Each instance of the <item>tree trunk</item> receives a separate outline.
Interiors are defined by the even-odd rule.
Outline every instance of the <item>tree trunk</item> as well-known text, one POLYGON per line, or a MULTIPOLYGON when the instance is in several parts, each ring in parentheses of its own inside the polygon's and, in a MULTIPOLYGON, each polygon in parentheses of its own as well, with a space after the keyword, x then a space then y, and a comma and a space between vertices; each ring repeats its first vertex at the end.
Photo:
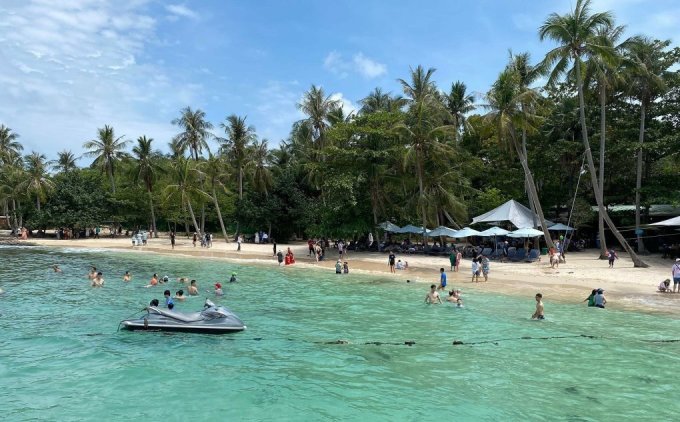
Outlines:
POLYGON ((41 211, 40 204, 40 200, 39 195, 36 195, 36 203, 37 211, 39 212, 41 211))
POLYGON ((109 170, 108 171, 112 189, 112 193, 115 194, 116 192, 115 185, 115 181, 113 173, 113 170, 109 168, 109 170))
POLYGON ((158 238, 158 230, 157 232, 155 213, 153 203, 152 194, 151 190, 147 190, 149 197, 149 202, 151 215, 152 225, 152 235, 157 238, 158 238))
MULTIPOLYGON (((606 133, 606 109, 605 105, 606 101, 606 89, 604 83, 600 82, 600 93, 600 145, 599 177, 600 201, 604 204, 604 180, 606 133)), ((598 208, 598 229, 600 241, 600 259, 607 259, 608 257, 604 225, 604 220, 603 215, 598 208)))
POLYGON ((238 181, 239 185, 239 200, 242 200, 243 198, 243 169, 241 165, 239 168, 239 177, 238 181))
POLYGON ((577 85, 579 100, 579 107, 580 121, 582 129, 582 138, 591 176, 591 183, 593 187, 595 196, 599 210, 612 233, 620 244, 628 253, 634 263, 634 267, 642 267, 647 269, 648 265, 640 259, 620 233, 612 221, 603 205, 602 196, 599 187, 591 150, 588 139, 585 116, 585 108, 580 65, 580 61, 576 60, 575 66, 577 79, 577 85))
MULTIPOLYGON (((419 188, 419 200, 421 209, 422 225, 423 229, 426 230, 427 220, 425 204, 424 195, 423 179, 422 168, 422 164, 420 161, 419 153, 416 157, 416 163, 418 176, 419 188)), ((425 236, 425 246, 427 246, 427 239, 425 236)))
POLYGON ((639 147, 637 157, 636 184, 635 197, 635 226, 638 245, 638 253, 644 253, 646 252, 643 239, 641 234, 639 234, 640 226, 640 195, 642 179, 643 161, 643 149, 646 111, 645 102, 641 101, 641 114, 639 138, 639 147))
POLYGON ((196 219, 190 200, 187 199, 186 204, 187 202, 189 212, 193 223, 197 233, 200 238, 202 232, 201 231, 196 219))
POLYGON ((533 176, 530 170, 526 159, 521 148, 516 141, 513 133, 513 141, 512 141, 518 155, 528 183, 527 182, 530 194, 530 198, 533 198, 535 207, 544 236, 546 244, 549 248, 554 247, 551 236, 548 230, 540 201, 538 201, 538 197, 533 176))
MULTIPOLYGON (((532 195, 531 190, 529 187, 529 180, 525 172, 525 189, 529 200, 530 208, 532 214, 533 224, 533 228, 537 228, 535 200, 532 195)), ((528 156, 526 146, 526 129, 522 127, 522 145, 521 145, 524 156, 528 160, 528 156)), ((540 241, 537 236, 534 240, 534 244, 538 246, 540 241)), ((524 116, 524 104, 522 104, 522 113, 524 116)), ((527 165, 528 167, 528 161, 527 165)))
POLYGON ((226 230, 224 224, 221 212, 218 201, 217 202, 216 192, 214 188, 213 188, 212 192, 212 196, 213 200, 217 213, 222 232, 226 243, 230 243, 229 242, 226 230))

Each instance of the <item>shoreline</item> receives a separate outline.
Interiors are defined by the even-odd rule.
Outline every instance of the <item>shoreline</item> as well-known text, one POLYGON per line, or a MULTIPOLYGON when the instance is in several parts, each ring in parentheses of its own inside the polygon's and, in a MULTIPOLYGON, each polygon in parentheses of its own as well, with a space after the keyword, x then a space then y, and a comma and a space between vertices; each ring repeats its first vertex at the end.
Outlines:
MULTIPOLYGON (((409 261, 409 269, 391 274, 387 265, 387 254, 372 252, 350 252, 345 259, 349 264, 351 273, 379 276, 386 279, 393 278, 395 283, 404 283, 408 278, 412 283, 439 284, 439 268, 443 267, 448 272, 448 288, 458 288, 465 292, 487 292, 518 297, 532 298, 536 292, 541 292, 546 300, 585 306, 583 302, 593 288, 603 288, 608 301, 608 308, 658 314, 680 315, 680 294, 657 293, 656 289, 660 281, 669 278, 672 261, 650 256, 645 257, 651 268, 633 268, 632 263, 625 253, 621 253, 614 269, 609 269, 607 261, 599 259, 599 251, 594 249, 567 254, 567 261, 557 269, 551 269, 545 258, 535 263, 500 263, 492 260, 488 282, 471 283, 471 261, 463 258, 459 272, 449 271, 449 260, 446 256, 398 255, 398 259, 409 261)), ((260 266, 279 266, 270 244, 243 243, 241 252, 236 252, 236 242, 227 243, 218 239, 210 249, 192 246, 191 240, 179 236, 175 249, 171 248, 169 238, 162 236, 156 239, 149 239, 149 245, 141 247, 132 247, 129 238, 114 238, 58 240, 47 238, 32 238, 27 241, 10 242, 9 246, 35 246, 92 249, 115 249, 124 252, 155 253, 260 266)), ((277 249, 285 251, 289 246, 297 258, 295 267, 317 270, 333 271, 337 256, 335 248, 327 251, 327 260, 317 263, 307 256, 307 243, 279 244, 277 249)))

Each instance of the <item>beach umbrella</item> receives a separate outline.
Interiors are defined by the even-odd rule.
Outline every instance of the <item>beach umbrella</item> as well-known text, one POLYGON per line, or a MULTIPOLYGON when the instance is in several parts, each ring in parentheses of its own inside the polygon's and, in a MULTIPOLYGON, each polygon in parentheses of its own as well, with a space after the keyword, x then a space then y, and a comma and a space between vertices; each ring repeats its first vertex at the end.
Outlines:
POLYGON ((390 232, 398 232, 400 229, 400 227, 388 221, 379 224, 378 227, 385 231, 390 232))
POLYGON ((650 224, 650 225, 655 226, 680 226, 680 216, 665 220, 650 224))
POLYGON ((455 238, 457 233, 457 231, 453 229, 444 226, 440 226, 430 231, 427 235, 431 237, 434 237, 443 236, 455 238))
POLYGON ((480 232, 480 236, 487 237, 491 237, 507 235, 509 231, 496 226, 495 226, 480 232))
POLYGON ((534 237, 543 236, 544 234, 543 232, 529 227, 525 228, 521 228, 512 232, 508 233, 509 238, 510 237, 517 238, 530 238, 534 237))
POLYGON ((486 237, 490 237, 493 236, 494 238, 494 251, 498 250, 497 249, 497 242, 496 237, 506 235, 510 232, 509 231, 496 226, 494 226, 490 228, 485 230, 480 233, 480 236, 486 237))
POLYGON ((462 229, 458 231, 457 230, 455 237, 458 238, 465 238, 473 236, 480 236, 480 232, 476 230, 472 229, 468 227, 466 227, 462 229))
POLYGON ((548 228, 549 231, 571 231, 575 230, 575 229, 569 226, 560 223, 553 225, 548 228))
POLYGON ((395 231, 397 233, 403 233, 422 234, 426 234, 430 233, 430 230, 426 229, 425 228, 411 225, 407 225, 395 231))

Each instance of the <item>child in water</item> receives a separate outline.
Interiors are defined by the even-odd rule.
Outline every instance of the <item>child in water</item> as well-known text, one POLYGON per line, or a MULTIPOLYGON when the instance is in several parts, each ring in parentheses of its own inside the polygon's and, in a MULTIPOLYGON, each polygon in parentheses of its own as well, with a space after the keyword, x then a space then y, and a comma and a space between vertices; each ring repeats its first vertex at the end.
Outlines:
POLYGON ((123 281, 125 282, 129 282, 131 280, 131 276, 129 272, 130 271, 126 271, 123 277, 123 281))
POLYGON ((237 282, 237 278, 236 277, 237 273, 233 272, 229 281, 230 283, 234 283, 237 282))
POLYGON ((343 272, 344 274, 348 274, 349 272, 348 262, 345 261, 343 265, 343 272))

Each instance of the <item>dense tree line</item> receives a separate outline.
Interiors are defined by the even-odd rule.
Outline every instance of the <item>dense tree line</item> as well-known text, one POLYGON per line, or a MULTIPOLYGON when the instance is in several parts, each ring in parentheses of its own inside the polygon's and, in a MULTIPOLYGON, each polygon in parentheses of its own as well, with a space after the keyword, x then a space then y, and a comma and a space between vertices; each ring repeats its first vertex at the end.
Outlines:
MULTIPOLYGON (((5 125, 0 126, 0 201, 12 225, 40 229, 64 226, 79 228, 105 224, 148 227, 153 230, 220 231, 226 239, 238 232, 266 231, 277 240, 297 236, 353 236, 371 231, 383 220, 429 226, 463 226, 475 215, 514 197, 534 209, 541 220, 570 209, 574 196, 582 209, 586 203, 599 206, 594 222, 602 239, 612 238, 633 253, 605 209, 612 203, 636 204, 634 219, 618 218, 618 223, 639 228, 644 222, 646 205, 680 202, 680 136, 677 131, 680 125, 680 50, 668 41, 639 36, 622 40, 623 27, 616 24, 610 12, 592 13, 588 0, 578 0, 573 11, 565 15, 551 14, 539 28, 539 37, 557 44, 545 57, 533 63, 528 53, 510 53, 506 66, 483 98, 474 98, 460 80, 445 89, 435 83, 436 69, 416 66, 405 79, 398 79, 402 92, 398 96, 377 88, 362 100, 360 111, 347 116, 336 99, 313 84, 297 106, 307 117, 293 125, 289 137, 273 147, 242 116, 231 115, 213 126, 203 111, 186 107, 173 122, 179 133, 171 140, 154 140, 142 135, 133 142, 106 125, 96 131, 93 139, 84 143, 84 156, 94 159, 87 168, 76 167, 77 153, 63 150, 52 162, 36 151, 24 156, 18 134, 5 125), (167 141, 169 153, 160 153, 158 143, 167 141), (575 192, 582 169, 588 172, 575 192)), ((644 239, 638 238, 638 249, 644 250, 644 239)))

